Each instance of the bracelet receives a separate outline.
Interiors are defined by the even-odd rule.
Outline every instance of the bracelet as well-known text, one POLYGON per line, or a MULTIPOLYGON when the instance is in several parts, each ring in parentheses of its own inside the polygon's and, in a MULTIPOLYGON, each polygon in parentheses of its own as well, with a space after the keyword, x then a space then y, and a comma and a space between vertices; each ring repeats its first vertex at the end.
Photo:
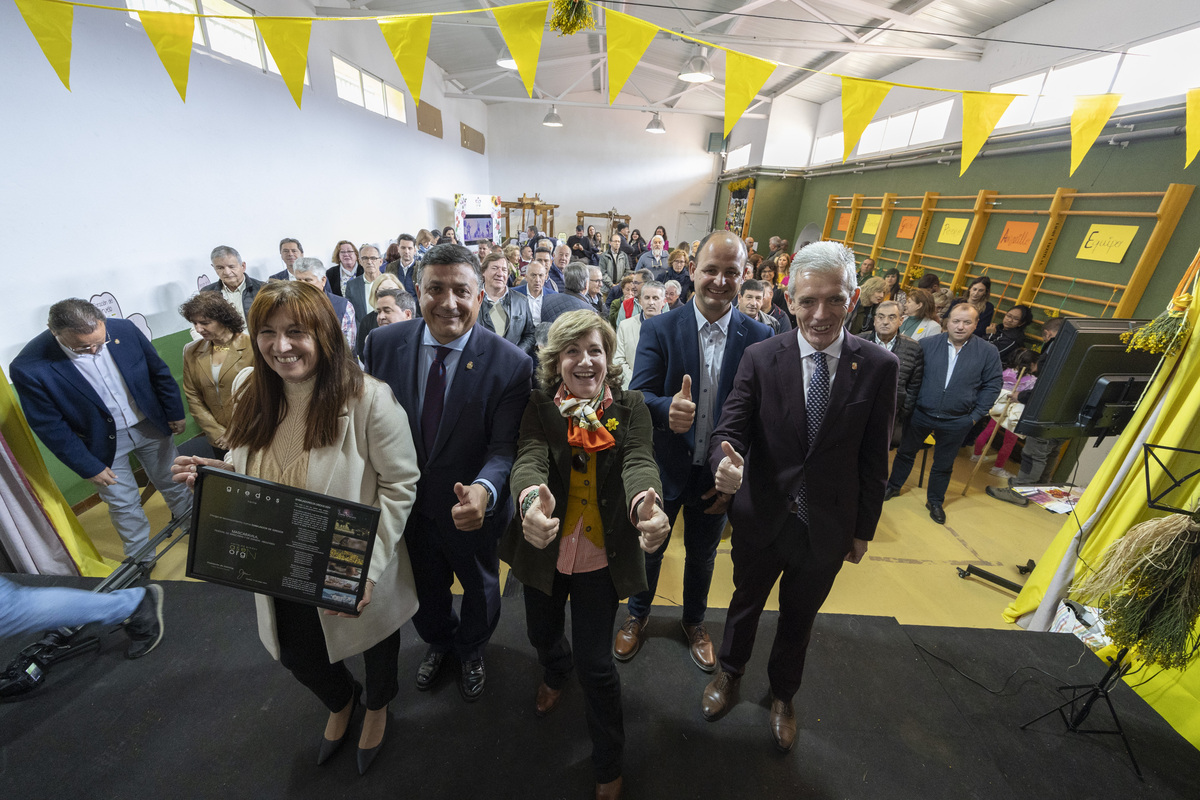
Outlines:
POLYGON ((367 577, 367 582, 373 586, 377 585, 375 580, 368 578, 367 577))
POLYGON ((539 496, 539 489, 535 487, 527 493, 521 504, 520 512, 522 519, 526 516, 529 510, 537 500, 539 496))

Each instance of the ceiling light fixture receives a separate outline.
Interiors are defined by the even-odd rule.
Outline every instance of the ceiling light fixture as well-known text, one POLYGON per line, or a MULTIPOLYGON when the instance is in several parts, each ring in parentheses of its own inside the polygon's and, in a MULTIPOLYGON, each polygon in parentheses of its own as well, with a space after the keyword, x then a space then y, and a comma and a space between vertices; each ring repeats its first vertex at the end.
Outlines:
POLYGON ((495 62, 497 66, 509 70, 516 70, 518 66, 507 47, 503 47, 495 62))
POLYGON ((665 126, 661 120, 659 112, 654 112, 653 117, 645 129, 646 133, 657 134, 665 134, 666 132, 665 126))
POLYGON ((542 122, 543 125, 548 127, 557 128, 563 127, 563 123, 561 118, 557 113, 556 106, 552 104, 551 110, 547 113, 542 122))
POLYGON ((714 80, 707 54, 707 47, 701 47, 699 54, 690 58, 684 68, 678 76, 679 80, 691 83, 704 83, 714 80))

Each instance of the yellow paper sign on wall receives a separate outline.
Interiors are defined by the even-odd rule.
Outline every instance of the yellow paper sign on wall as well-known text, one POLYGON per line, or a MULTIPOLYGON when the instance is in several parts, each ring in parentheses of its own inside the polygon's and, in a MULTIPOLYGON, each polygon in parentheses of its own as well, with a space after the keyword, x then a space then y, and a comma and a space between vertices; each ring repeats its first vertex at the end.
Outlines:
POLYGON ((1094 224, 1088 229, 1076 258, 1111 263, 1121 263, 1140 226, 1128 225, 1094 224))
POLYGON ((862 233, 866 235, 872 235, 877 233, 881 218, 881 214, 868 214, 866 217, 862 233))
POLYGON ((937 240, 940 243, 956 245, 961 243, 969 222, 968 218, 962 218, 948 217, 944 221, 937 240))

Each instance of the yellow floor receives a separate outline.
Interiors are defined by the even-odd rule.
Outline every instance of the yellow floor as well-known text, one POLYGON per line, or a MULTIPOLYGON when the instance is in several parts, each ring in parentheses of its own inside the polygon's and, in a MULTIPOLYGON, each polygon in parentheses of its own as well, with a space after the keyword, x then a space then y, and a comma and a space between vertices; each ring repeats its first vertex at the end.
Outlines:
MULTIPOLYGON (((886 504, 875 538, 863 563, 844 567, 824 608, 824 612, 890 616, 905 624, 991 628, 1006 628, 1000 615, 1014 594, 976 578, 960 579, 955 568, 971 563, 1021 584, 1025 581, 1014 566, 1040 557, 1063 523, 1072 517, 1052 514, 1034 505, 1021 508, 985 496, 985 485, 1002 485, 1004 481, 987 473, 994 460, 986 457, 966 497, 959 496, 973 466, 962 450, 946 499, 947 525, 935 525, 924 508, 925 492, 916 486, 920 457, 902 494, 886 504)), ((103 556, 121 559, 120 542, 112 528, 105 508, 102 504, 80 515, 81 522, 103 556)), ((679 605, 684 548, 680 537, 666 554, 656 604, 679 605)), ((719 548, 709 605, 725 608, 732 593, 732 570, 727 539, 719 548)), ((154 579, 185 580, 187 537, 163 556, 154 572, 154 579)), ((155 494, 145 506, 154 532, 170 519, 161 495, 155 494)), ((682 537, 681 518, 674 536, 682 537)), ((774 595, 767 608, 776 608, 774 595)), ((502 582, 507 568, 502 564, 502 582)))

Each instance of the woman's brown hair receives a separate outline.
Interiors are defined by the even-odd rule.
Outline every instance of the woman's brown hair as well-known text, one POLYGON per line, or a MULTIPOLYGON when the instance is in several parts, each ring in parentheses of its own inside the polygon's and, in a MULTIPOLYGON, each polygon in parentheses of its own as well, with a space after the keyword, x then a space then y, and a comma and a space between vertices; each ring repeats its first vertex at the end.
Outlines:
POLYGON ((926 289, 920 288, 914 288, 907 295, 908 300, 912 300, 918 304, 919 310, 917 315, 918 319, 927 319, 937 321, 938 319, 936 303, 932 293, 926 289))
POLYGON ((303 281, 270 281, 260 289, 251 307, 247 320, 254 358, 254 371, 235 396, 235 409, 226 433, 230 449, 245 445, 252 453, 270 446, 277 427, 289 412, 282 379, 268 364, 257 343, 258 334, 277 310, 285 310, 300 328, 312 335, 316 354, 315 381, 305 427, 305 450, 311 450, 332 445, 337 437, 339 415, 348 401, 361 396, 364 389, 364 376, 353 357, 331 303, 323 291, 303 281))

